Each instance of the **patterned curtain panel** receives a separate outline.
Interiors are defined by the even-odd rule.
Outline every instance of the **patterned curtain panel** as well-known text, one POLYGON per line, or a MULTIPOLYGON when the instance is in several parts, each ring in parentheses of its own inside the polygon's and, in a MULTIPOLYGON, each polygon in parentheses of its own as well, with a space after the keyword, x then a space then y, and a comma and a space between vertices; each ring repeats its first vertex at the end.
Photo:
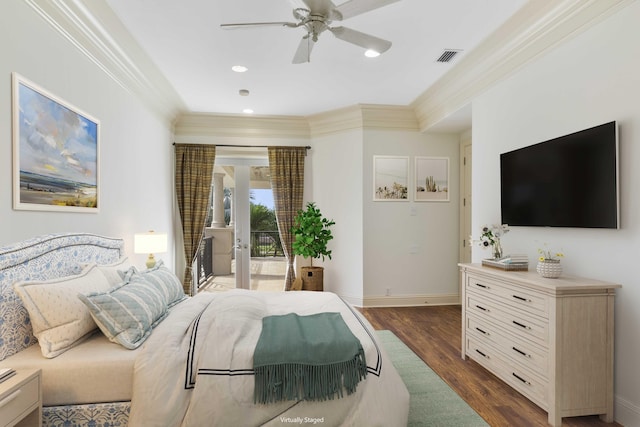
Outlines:
POLYGON ((192 265, 200 245, 204 233, 205 223, 208 207, 215 157, 215 146, 211 145, 189 144, 175 144, 175 182, 178 205, 181 217, 184 240, 184 250, 186 265, 183 284, 184 290, 187 295, 192 295, 192 265))
POLYGON ((268 155, 272 189, 279 232, 285 256, 287 260, 287 270, 285 280, 285 290, 290 290, 295 279, 295 270, 293 266, 294 258, 292 251, 292 244, 294 240, 291 230, 294 224, 294 219, 298 211, 302 209, 304 181, 304 162, 306 155, 306 147, 268 147, 268 155))

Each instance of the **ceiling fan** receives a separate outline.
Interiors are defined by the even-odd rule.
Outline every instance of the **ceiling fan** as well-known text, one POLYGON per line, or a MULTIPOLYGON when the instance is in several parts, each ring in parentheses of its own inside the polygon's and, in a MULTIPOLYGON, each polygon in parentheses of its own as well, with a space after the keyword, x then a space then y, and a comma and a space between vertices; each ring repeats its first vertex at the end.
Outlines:
POLYGON ((342 26, 331 27, 332 21, 341 21, 399 1, 401 0, 349 0, 337 6, 330 0, 301 0, 306 7, 298 7, 293 10, 293 15, 298 22, 261 22, 226 24, 220 26, 225 29, 245 28, 259 26, 282 26, 292 28, 303 27, 306 31, 296 51, 292 63, 297 64, 310 61, 310 54, 320 34, 327 30, 339 39, 378 53, 383 53, 391 47, 392 42, 342 26))

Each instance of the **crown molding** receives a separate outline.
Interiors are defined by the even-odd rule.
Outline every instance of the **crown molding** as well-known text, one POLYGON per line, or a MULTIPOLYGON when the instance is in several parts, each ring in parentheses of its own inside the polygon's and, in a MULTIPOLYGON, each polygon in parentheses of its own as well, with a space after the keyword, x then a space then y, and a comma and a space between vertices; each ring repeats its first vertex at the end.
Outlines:
POLYGON ((401 130, 418 131, 418 122, 415 114, 413 108, 406 106, 366 104, 359 104, 353 106, 308 116, 312 136, 319 136, 343 132, 351 130, 374 129, 381 130, 401 130))
POLYGON ((415 110, 420 130, 424 131, 472 101, 476 97, 495 83, 507 77, 524 65, 561 43, 581 33, 635 0, 537 0, 527 2, 516 14, 468 54, 463 57, 451 70, 419 96, 411 105, 415 110))
POLYGON ((363 127, 366 129, 415 131, 419 131, 418 121, 414 109, 408 106, 375 105, 369 104, 362 104, 360 107, 362 111, 363 121, 363 127))
POLYGON ((275 138, 286 138, 309 139, 310 135, 309 124, 305 117, 291 116, 253 116, 229 114, 199 113, 188 113, 180 116, 174 123, 174 133, 176 141, 183 142, 221 137, 275 138))
POLYGON ((412 108, 399 106, 375 105, 368 104, 348 107, 306 117, 298 116, 253 116, 230 114, 200 113, 187 113, 180 116, 174 123, 174 133, 176 141, 182 142, 209 141, 213 138, 226 137, 277 138, 291 138, 306 139, 354 130, 373 129, 418 131, 418 123, 412 108))
POLYGON ((171 123, 181 111, 186 109, 183 101, 148 56, 131 36, 104 0, 25 0, 41 17, 92 61, 111 78, 127 91, 138 97, 148 109, 171 123))
POLYGON ((312 137, 316 137, 353 130, 361 130, 363 126, 363 122, 361 110, 357 105, 329 111, 312 115, 305 117, 308 121, 312 137))

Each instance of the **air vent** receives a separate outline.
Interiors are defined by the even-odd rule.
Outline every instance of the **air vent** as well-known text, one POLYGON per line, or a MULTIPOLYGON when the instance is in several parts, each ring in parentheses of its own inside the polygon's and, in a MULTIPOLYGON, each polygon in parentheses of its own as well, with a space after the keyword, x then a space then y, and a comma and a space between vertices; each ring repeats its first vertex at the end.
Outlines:
POLYGON ((448 49, 443 51, 443 52, 437 60, 436 62, 440 62, 445 63, 451 62, 461 50, 454 50, 448 49))

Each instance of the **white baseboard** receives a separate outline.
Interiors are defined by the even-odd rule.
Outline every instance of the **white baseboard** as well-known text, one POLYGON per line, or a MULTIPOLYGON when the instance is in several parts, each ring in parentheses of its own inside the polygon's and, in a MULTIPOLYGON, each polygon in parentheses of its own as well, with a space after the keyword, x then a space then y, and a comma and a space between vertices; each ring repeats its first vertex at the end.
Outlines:
POLYGON ((362 298, 358 298, 342 296, 347 302, 359 307, 397 307, 420 306, 449 305, 455 305, 460 304, 460 296, 457 294, 446 294, 442 295, 414 295, 392 296, 370 296, 362 298))
POLYGON ((614 417, 616 422, 624 426, 640 426, 640 406, 616 395, 614 405, 614 417))

